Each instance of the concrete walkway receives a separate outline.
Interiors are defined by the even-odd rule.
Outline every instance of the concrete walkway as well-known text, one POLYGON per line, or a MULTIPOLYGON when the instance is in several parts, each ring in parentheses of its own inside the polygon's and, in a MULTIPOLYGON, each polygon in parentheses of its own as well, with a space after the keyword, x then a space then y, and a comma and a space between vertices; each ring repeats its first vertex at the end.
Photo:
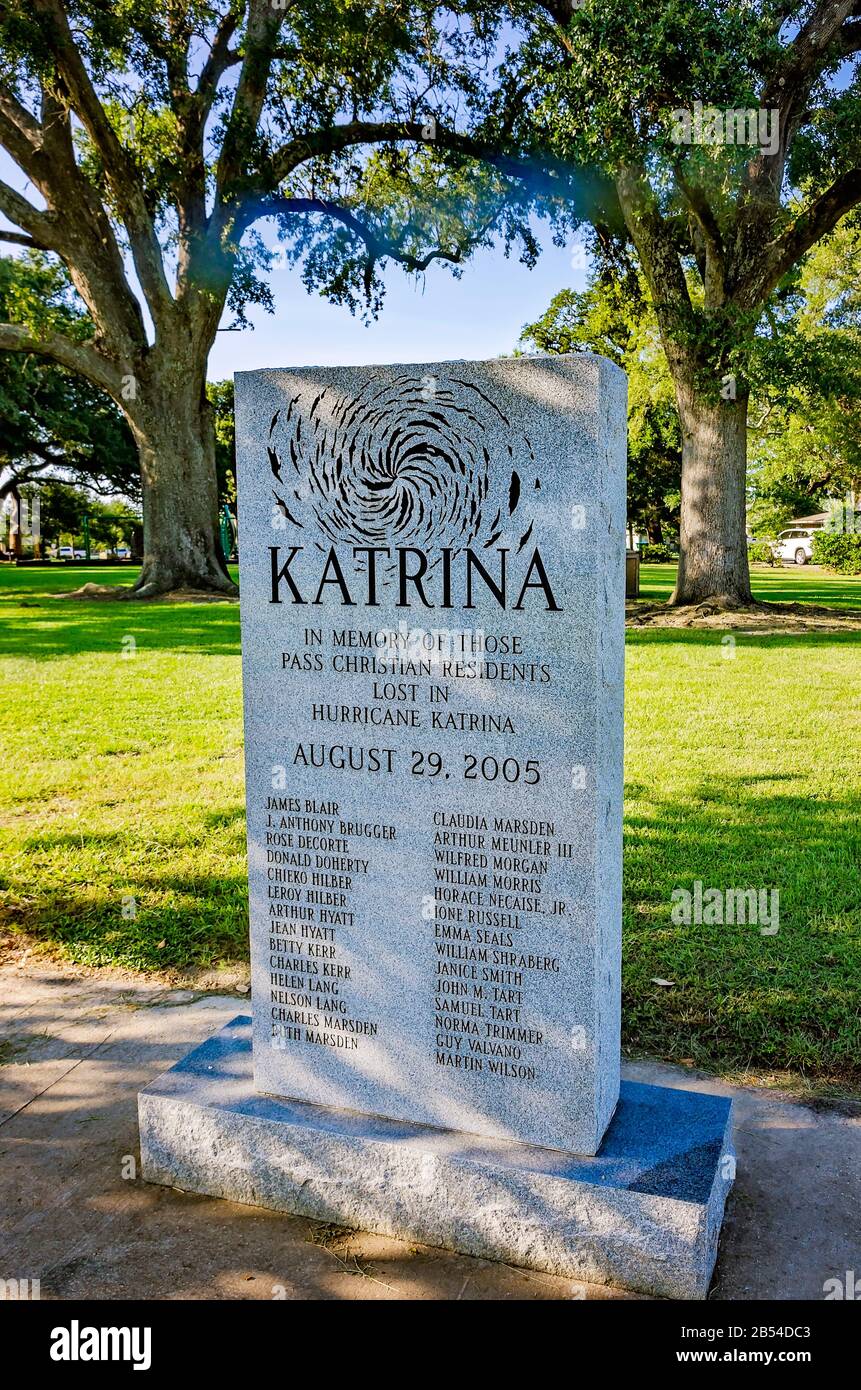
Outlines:
MULTIPOLYGON (((40 1278, 42 1298, 459 1299, 608 1299, 632 1295, 308 1221, 145 1185, 137 1175, 137 1090, 250 1004, 246 995, 200 994, 113 974, 91 974, 25 962, 0 969, 0 1279, 40 1278)), ((731 1300, 822 1298, 824 1281, 861 1270, 861 1119, 816 1112, 761 1091, 730 1088, 670 1067, 636 1063, 625 1068, 631 1078, 735 1096, 739 1172, 726 1220, 712 1298, 731 1300)))

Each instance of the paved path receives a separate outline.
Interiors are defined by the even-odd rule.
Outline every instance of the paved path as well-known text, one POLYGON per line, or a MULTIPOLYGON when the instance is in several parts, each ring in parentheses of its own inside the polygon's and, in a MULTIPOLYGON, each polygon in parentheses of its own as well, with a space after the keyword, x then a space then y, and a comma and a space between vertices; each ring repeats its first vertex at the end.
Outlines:
MULTIPOLYGON (((630 1295, 367 1234, 351 1234, 318 1223, 146 1185, 137 1177, 137 1090, 238 1013, 249 1011, 247 996, 196 993, 112 974, 77 972, 27 962, 0 968, 0 1278, 40 1278, 43 1298, 531 1299, 537 1300, 626 1298, 630 1295)), ((763 1091, 734 1089, 667 1067, 636 1063, 625 1068, 631 1078, 735 1095, 739 1177, 729 1207, 712 1297, 723 1299, 823 1298, 823 1282, 861 1268, 861 1121, 790 1104, 763 1091)))

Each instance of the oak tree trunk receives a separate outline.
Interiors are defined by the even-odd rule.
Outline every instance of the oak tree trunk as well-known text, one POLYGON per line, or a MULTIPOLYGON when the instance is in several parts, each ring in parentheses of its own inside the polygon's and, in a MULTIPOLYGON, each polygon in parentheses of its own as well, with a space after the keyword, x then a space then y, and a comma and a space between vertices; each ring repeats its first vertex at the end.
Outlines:
POLYGON ((670 602, 675 605, 697 604, 709 600, 730 607, 747 605, 752 602, 746 540, 747 395, 730 400, 706 398, 692 386, 675 384, 683 436, 682 457, 680 551, 677 583, 670 602))
POLYGON ((139 451, 142 485, 144 554, 142 569, 132 596, 143 599, 183 587, 234 595, 238 592, 229 575, 220 540, 213 418, 206 396, 203 372, 188 372, 186 363, 153 377, 136 388, 136 400, 124 403, 139 451))

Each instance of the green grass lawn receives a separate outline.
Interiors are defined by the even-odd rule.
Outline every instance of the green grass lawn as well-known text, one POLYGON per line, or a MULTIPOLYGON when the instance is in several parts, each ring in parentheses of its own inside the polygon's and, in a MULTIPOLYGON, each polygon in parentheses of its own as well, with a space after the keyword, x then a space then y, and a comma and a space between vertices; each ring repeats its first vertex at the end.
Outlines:
MULTIPOLYGON (((800 1085, 861 1093, 861 787, 859 781, 861 634, 737 636, 731 660, 719 632, 644 628, 628 633, 626 728, 624 1031, 626 1048, 733 1074, 794 1075, 800 1085), (701 880, 705 888, 778 888, 780 932, 764 937, 757 926, 675 926, 670 917, 672 890, 701 880)), ((115 604, 59 600, 49 594, 87 582, 130 582, 128 570, 65 571, 0 569, 0 657, 3 663, 3 757, 0 925, 82 963, 173 970, 245 959, 247 942, 238 608, 234 605, 115 604)), ((790 569, 756 572, 754 587, 760 595, 861 608, 861 581, 790 569)), ((664 596, 672 585, 672 568, 651 565, 642 571, 645 596, 664 596)))
MULTIPOLYGON (((850 576, 830 574, 818 567, 778 567, 756 566, 751 569, 752 590, 755 599, 767 602, 801 602, 819 606, 830 606, 849 609, 861 609, 861 579, 850 576)), ((640 597, 658 602, 669 599, 676 577, 675 565, 641 565, 640 597)))

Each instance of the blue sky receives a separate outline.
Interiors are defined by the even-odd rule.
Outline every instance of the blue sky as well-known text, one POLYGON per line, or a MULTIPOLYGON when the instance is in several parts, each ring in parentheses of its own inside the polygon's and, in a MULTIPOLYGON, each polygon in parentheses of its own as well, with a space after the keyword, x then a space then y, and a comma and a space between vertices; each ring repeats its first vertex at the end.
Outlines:
MULTIPOLYGON (((517 260, 517 250, 506 260, 501 247, 482 249, 466 265, 459 281, 442 265, 433 263, 422 277, 408 276, 399 266, 389 264, 385 273, 387 292, 379 319, 367 326, 349 311, 305 290, 297 267, 274 268, 268 276, 276 307, 273 315, 254 307, 247 315, 254 327, 238 332, 218 332, 210 358, 208 376, 215 381, 232 375, 234 371, 266 367, 362 364, 492 358, 515 349, 523 325, 539 316, 559 288, 585 286, 582 249, 554 247, 548 224, 537 222, 533 228, 544 249, 535 268, 530 271, 517 260)), ((0 176, 40 206, 43 202, 4 150, 0 152, 0 176)), ((264 222, 257 227, 268 246, 278 247, 273 224, 264 222)), ((0 254, 17 254, 13 246, 0 243, 0 254)), ((222 323, 230 324, 233 314, 226 312, 222 323)))
POLYGON ((248 314, 255 330, 218 333, 210 358, 209 379, 222 379, 235 371, 266 367, 357 364, 491 358, 515 348, 523 324, 538 317, 555 293, 565 286, 583 288, 586 272, 572 266, 572 250, 554 247, 547 227, 538 229, 545 248, 536 267, 530 271, 516 260, 516 253, 506 260, 501 249, 484 249, 467 265, 459 281, 442 266, 432 265, 423 277, 407 276, 397 265, 386 268, 387 293, 379 319, 367 327, 347 310, 306 292, 296 268, 275 269, 269 278, 276 306, 274 316, 256 309, 248 314))

